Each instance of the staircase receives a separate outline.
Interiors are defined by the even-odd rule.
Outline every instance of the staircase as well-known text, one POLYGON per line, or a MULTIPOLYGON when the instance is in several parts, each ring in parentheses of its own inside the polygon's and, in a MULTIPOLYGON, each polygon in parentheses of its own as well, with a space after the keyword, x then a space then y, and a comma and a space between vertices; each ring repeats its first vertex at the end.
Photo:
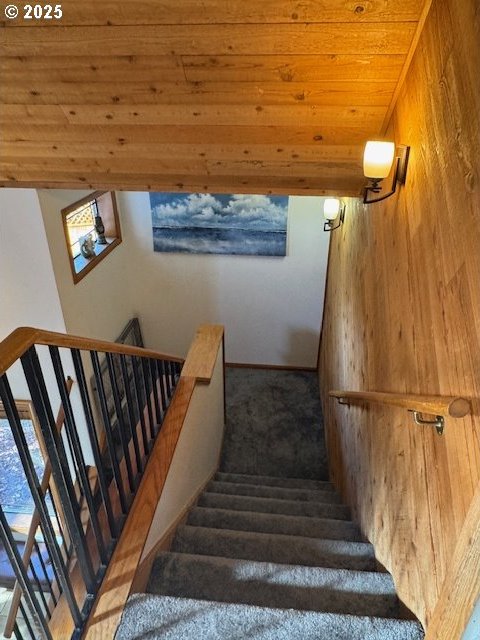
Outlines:
POLYGON ((187 523, 178 529, 170 552, 162 552, 156 558, 145 594, 135 594, 129 599, 115 640, 153 639, 172 640, 315 640, 419 640, 425 636, 420 624, 412 619, 405 619, 390 574, 377 571, 373 547, 363 541, 359 529, 349 518, 349 512, 329 482, 226 473, 217 473, 188 516, 187 523))

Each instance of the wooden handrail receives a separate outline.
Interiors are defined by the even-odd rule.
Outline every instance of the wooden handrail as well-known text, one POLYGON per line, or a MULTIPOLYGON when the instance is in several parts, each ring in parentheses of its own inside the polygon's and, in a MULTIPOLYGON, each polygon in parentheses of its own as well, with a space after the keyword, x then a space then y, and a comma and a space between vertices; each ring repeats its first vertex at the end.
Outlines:
POLYGON ((22 327, 15 330, 0 343, 0 375, 4 374, 29 348, 36 344, 83 350, 96 351, 165 360, 182 363, 185 359, 152 350, 124 344, 88 338, 28 327, 22 327))
MULTIPOLYGON (((35 540, 36 532, 40 523, 40 516, 36 507, 33 513, 24 548, 22 559, 24 566, 28 569, 35 540)), ((4 631, 4 636, 10 638, 13 632, 19 606, 22 595, 22 590, 17 580, 14 587, 12 599, 4 631)), ((44 471, 40 486, 41 493, 45 496, 49 485, 52 471, 50 462, 47 456, 44 461, 44 471)), ((60 435, 65 419, 65 414, 63 406, 61 404, 56 421, 56 430, 60 435)), ((74 381, 69 377, 66 381, 66 390, 69 395, 74 381)))
POLYGON ((412 411, 445 417, 462 418, 471 412, 471 406, 469 401, 463 397, 451 396, 439 396, 419 395, 378 392, 333 390, 329 392, 329 396, 352 403, 357 402, 364 402, 390 405, 400 407, 412 411))

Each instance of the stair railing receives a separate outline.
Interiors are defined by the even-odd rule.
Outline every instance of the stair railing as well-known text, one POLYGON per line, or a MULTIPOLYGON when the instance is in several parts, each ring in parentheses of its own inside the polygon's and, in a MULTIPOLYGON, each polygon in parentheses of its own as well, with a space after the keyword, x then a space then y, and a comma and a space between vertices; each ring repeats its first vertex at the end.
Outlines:
POLYGON ((30 495, 34 503, 37 526, 26 541, 37 550, 38 564, 31 562, 26 566, 0 504, 0 538, 16 578, 18 607, 13 629, 14 637, 34 640, 72 637, 51 629, 54 618, 72 630, 74 635, 80 635, 117 542, 176 387, 183 363, 181 359, 142 348, 27 328, 16 329, 0 345, 0 399, 11 430, 30 495), (49 492, 35 465, 14 398, 19 383, 28 389, 41 432, 43 450, 49 452, 45 471, 51 471, 50 485, 55 489, 49 492), (55 405, 60 407, 65 429, 60 433, 54 415, 55 405), (86 383, 91 370, 94 376, 98 405, 97 410, 93 390, 86 383), (75 394, 71 395, 67 371, 75 381, 75 394), (108 401, 109 393, 113 401, 113 413, 108 401))
MULTIPOLYGON (((45 606, 45 616, 48 620, 51 616, 51 609, 56 606, 60 592, 59 586, 54 579, 48 580, 48 571, 43 559, 40 546, 36 538, 40 522, 40 516, 38 510, 34 508, 25 543, 22 559, 24 567, 32 573, 37 587, 45 606), (34 553, 41 566, 43 575, 47 582, 47 589, 42 588, 32 561, 34 553), (49 592, 49 600, 45 597, 44 590, 49 592)), ((14 632, 22 595, 20 584, 17 579, 14 586, 12 599, 3 634, 6 638, 10 638, 14 632)), ((53 493, 50 485, 51 473, 51 465, 46 454, 44 460, 45 466, 39 489, 45 498, 53 493)), ((56 525, 62 541, 62 547, 67 561, 69 554, 69 541, 64 536, 61 520, 59 515, 56 525)), ((62 405, 57 415, 56 424, 57 433, 61 433, 65 419, 65 414, 62 405)), ((74 382, 69 376, 66 381, 66 388, 69 395, 74 382)))
POLYGON ((440 396, 404 394, 377 392, 333 390, 329 392, 329 396, 336 398, 340 404, 371 403, 383 404, 400 407, 412 412, 415 424, 425 426, 433 426, 439 435, 443 434, 446 417, 455 418, 462 418, 471 412, 471 404, 466 398, 455 396, 440 396), (423 414, 433 415, 433 419, 424 419, 423 414))

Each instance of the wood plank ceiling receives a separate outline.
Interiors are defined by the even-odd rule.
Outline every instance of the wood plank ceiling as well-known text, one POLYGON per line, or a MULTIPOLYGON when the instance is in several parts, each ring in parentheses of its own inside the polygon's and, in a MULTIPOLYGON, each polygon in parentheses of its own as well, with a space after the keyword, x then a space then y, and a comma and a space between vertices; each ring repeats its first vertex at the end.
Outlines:
MULTIPOLYGON (((357 195, 363 183, 361 157, 364 140, 380 134, 387 120, 423 22, 424 2, 412 0, 61 0, 63 18, 50 20, 0 19, 0 125, 1 129, 0 186, 67 188, 285 193, 357 195)), ((23 14, 23 2, 17 5, 23 14)))

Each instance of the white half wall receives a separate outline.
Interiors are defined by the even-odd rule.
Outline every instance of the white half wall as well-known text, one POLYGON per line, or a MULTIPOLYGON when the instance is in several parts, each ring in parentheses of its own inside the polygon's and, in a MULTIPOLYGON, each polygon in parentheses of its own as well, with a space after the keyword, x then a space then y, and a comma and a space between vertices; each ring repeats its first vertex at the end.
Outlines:
POLYGON ((142 560, 152 551, 188 507, 217 469, 223 440, 224 424, 224 397, 223 354, 221 346, 217 357, 212 378, 209 384, 196 384, 163 490, 152 523, 142 556, 142 560))
POLYGON ((149 193, 128 192, 116 194, 122 214, 123 232, 128 239, 128 268, 133 306, 140 313, 146 344, 153 348, 185 356, 195 327, 203 323, 225 324, 226 362, 306 367, 316 367, 328 255, 329 234, 323 232, 323 197, 290 197, 288 219, 288 245, 286 258, 268 257, 154 253, 153 246, 149 193))

